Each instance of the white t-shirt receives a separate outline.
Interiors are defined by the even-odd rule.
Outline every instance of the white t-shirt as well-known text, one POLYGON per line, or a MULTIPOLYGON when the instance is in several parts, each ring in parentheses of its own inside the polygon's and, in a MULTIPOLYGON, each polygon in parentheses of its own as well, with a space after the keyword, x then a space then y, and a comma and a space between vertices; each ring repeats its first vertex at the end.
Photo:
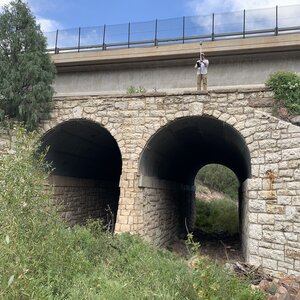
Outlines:
POLYGON ((205 58, 202 62, 199 58, 199 61, 198 59, 195 65, 195 68, 197 68, 197 74, 207 75, 206 74, 208 73, 208 69, 209 61, 206 59, 205 58), (199 68, 197 63, 201 64, 199 68))

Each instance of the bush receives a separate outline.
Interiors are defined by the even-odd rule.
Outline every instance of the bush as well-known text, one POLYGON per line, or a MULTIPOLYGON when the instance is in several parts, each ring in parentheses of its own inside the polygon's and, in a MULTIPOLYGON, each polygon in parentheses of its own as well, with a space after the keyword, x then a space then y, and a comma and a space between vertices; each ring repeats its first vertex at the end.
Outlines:
POLYGON ((251 290, 250 285, 247 281, 242 281, 237 277, 232 276, 228 274, 225 270, 220 268, 220 266, 204 257, 199 257, 198 261, 195 264, 196 271, 195 274, 195 278, 196 278, 194 286, 193 286, 198 295, 198 299, 213 300, 225 300, 229 299, 242 300, 260 300, 267 299, 267 295, 262 293, 257 290, 251 290))
POLYGON ((283 71, 279 71, 270 75, 269 79, 265 82, 266 86, 270 87, 274 92, 274 97, 277 102, 277 106, 283 106, 287 108, 291 113, 300 113, 300 78, 299 74, 293 72, 283 71))
POLYGON ((196 200, 196 219, 195 226, 205 233, 215 235, 225 235, 232 236, 238 233, 239 231, 238 208, 237 203, 227 198, 219 200, 213 200, 209 202, 199 199, 196 200))

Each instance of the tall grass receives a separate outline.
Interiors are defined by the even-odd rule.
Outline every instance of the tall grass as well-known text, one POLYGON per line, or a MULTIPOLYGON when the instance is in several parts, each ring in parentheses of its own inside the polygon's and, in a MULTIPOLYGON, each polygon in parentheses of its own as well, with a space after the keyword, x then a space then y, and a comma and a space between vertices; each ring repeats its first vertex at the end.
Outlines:
POLYGON ((199 199, 196 200, 196 219, 195 226, 201 230, 201 231, 210 235, 222 235, 233 236, 239 233, 239 229, 238 208, 237 203, 228 198, 212 200, 209 202, 199 199))

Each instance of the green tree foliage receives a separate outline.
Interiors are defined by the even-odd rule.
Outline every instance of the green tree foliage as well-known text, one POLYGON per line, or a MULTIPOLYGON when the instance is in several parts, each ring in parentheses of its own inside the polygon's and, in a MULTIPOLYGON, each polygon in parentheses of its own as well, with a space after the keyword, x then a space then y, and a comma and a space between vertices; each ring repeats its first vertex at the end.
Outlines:
POLYGON ((234 200, 238 200, 238 191, 239 183, 237 178, 233 171, 226 167, 222 165, 216 164, 210 164, 203 167, 198 173, 195 180, 200 180, 204 184, 210 188, 223 193, 229 197, 234 200))
POLYGON ((274 97, 277 102, 277 106, 284 106, 292 113, 300 113, 300 75, 296 73, 292 72, 284 71, 279 71, 270 75, 269 79, 266 82, 266 86, 270 87, 274 92, 274 97))
POLYGON ((40 26, 36 24, 35 17, 32 15, 28 6, 20 0, 15 0, 5 7, 0 15, 0 121, 4 121, 6 118, 24 122, 25 126, 28 130, 33 130, 37 125, 42 116, 50 111, 51 107, 51 102, 54 90, 51 85, 55 76, 55 68, 49 56, 46 52, 46 40, 41 31, 40 26))

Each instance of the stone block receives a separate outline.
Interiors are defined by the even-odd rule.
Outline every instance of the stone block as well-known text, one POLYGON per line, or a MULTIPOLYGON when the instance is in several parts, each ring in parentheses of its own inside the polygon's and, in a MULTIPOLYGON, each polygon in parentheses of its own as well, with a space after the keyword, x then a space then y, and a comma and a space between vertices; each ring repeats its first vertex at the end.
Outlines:
POLYGON ((280 232, 276 232, 264 230, 263 233, 263 240, 264 240, 268 242, 273 243, 284 244, 286 242, 286 238, 284 234, 285 233, 280 232))
POLYGON ((252 212, 266 212, 266 202, 263 200, 256 200, 252 199, 254 200, 249 200, 249 211, 252 212))
POLYGON ((262 225, 256 224, 249 224, 249 236, 250 238, 260 240, 262 237, 262 225))
POLYGON ((285 257, 284 251, 271 249, 272 248, 261 248, 263 247, 259 248, 259 255, 264 258, 267 258, 276 260, 280 261, 284 261, 284 257, 285 257))
POLYGON ((258 223, 263 224, 274 224, 275 222, 274 215, 270 214, 263 213, 259 213, 258 216, 258 223))
POLYGON ((262 260, 262 267, 267 268, 273 270, 277 270, 278 266, 278 261, 272 259, 264 258, 262 260))
POLYGON ((299 243, 297 248, 287 247, 286 248, 285 252, 287 257, 290 258, 297 260, 300 260, 300 243, 299 243))

